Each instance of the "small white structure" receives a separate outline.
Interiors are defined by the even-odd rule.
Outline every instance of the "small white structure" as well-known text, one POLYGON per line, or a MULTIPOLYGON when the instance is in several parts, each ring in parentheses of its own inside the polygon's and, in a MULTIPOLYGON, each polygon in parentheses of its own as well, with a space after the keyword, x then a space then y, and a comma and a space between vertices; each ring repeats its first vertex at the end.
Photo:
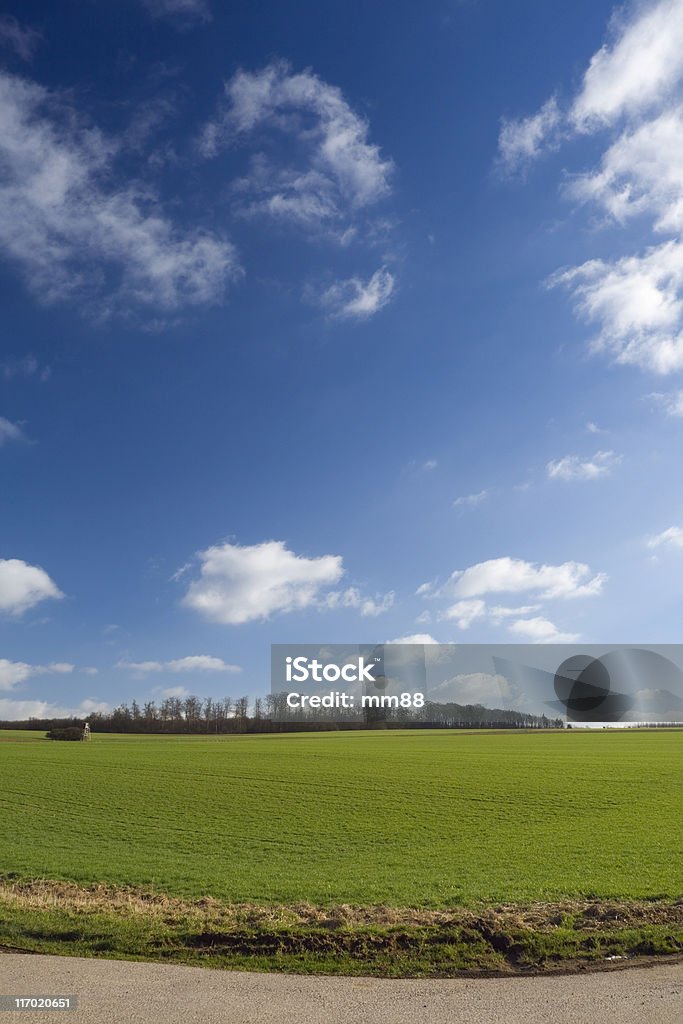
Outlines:
POLYGON ((83 727, 82 738, 81 736, 82 741, 87 741, 91 739, 91 733, 89 724, 86 720, 83 727))

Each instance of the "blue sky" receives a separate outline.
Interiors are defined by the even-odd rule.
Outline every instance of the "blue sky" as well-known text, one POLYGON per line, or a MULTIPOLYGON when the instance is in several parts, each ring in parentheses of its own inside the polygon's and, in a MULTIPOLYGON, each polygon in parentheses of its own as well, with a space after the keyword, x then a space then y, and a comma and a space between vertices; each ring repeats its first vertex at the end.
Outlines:
POLYGON ((267 691, 270 643, 379 642, 414 636, 449 642, 667 643, 680 641, 683 498, 679 456, 683 427, 683 5, 679 0, 621 6, 592 1, 558 7, 529 0, 413 3, 221 5, 189 0, 24 3, 4 6, 0 23, 0 473, 0 718, 91 708, 173 691, 236 696, 267 691))

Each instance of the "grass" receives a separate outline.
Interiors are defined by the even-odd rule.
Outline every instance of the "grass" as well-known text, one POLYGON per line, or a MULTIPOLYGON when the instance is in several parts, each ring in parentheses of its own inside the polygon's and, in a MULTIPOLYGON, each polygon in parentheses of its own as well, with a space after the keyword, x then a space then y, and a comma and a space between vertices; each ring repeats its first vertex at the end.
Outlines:
POLYGON ((373 974, 387 977, 519 972, 579 969, 600 963, 680 953, 683 949, 683 903, 573 901, 560 904, 441 910, 348 906, 225 904, 210 897, 190 901, 149 892, 98 885, 83 888, 69 882, 0 879, 0 952, 4 948, 229 967, 334 974, 373 974))
POLYGON ((683 732, 676 731, 574 732, 381 732, 218 737, 96 736, 90 744, 51 743, 32 734, 0 733, 0 919, 0 945, 75 952, 346 973, 449 973, 464 969, 491 970, 683 950, 680 860, 683 837, 680 770, 683 732), (48 879, 58 898, 40 901, 25 880, 48 879), (597 928, 588 910, 610 904, 618 909, 597 928), (499 906, 527 909, 527 923, 501 913, 499 906), (407 907, 437 914, 437 918, 406 917, 407 907), (77 885, 68 899, 57 883, 65 880, 77 885), (156 898, 165 903, 166 916, 150 912, 156 898), (145 911, 130 912, 131 902, 141 901, 145 911), (92 891, 108 894, 95 907, 92 891))

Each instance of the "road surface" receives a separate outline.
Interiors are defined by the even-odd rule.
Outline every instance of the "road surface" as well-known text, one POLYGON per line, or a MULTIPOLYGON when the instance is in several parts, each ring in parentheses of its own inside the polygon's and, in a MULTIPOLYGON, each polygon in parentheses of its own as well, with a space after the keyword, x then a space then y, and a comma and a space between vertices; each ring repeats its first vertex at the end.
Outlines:
POLYGON ((0 1024, 36 1024, 60 1021, 64 1024, 294 1024, 446 1024, 683 1024, 683 963, 560 976, 433 980, 314 977, 234 972, 182 966, 7 953, 0 955, 0 995, 77 995, 78 1008, 70 1011, 40 1011, 0 1012, 0 1024))

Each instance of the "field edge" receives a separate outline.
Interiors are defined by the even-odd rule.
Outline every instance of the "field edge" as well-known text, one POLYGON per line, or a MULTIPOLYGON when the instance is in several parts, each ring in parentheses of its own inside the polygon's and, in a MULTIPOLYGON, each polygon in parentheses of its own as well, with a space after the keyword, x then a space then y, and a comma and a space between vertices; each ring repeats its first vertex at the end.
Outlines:
POLYGON ((683 956, 683 899, 634 901, 569 900, 561 903, 510 904, 438 910, 405 907, 337 905, 325 907, 308 904, 228 904, 209 896, 188 901, 156 891, 98 884, 87 886, 46 879, 26 879, 0 875, 0 950, 173 963, 243 970, 336 975, 395 977, 504 976, 535 973, 558 973, 627 965, 683 956))

